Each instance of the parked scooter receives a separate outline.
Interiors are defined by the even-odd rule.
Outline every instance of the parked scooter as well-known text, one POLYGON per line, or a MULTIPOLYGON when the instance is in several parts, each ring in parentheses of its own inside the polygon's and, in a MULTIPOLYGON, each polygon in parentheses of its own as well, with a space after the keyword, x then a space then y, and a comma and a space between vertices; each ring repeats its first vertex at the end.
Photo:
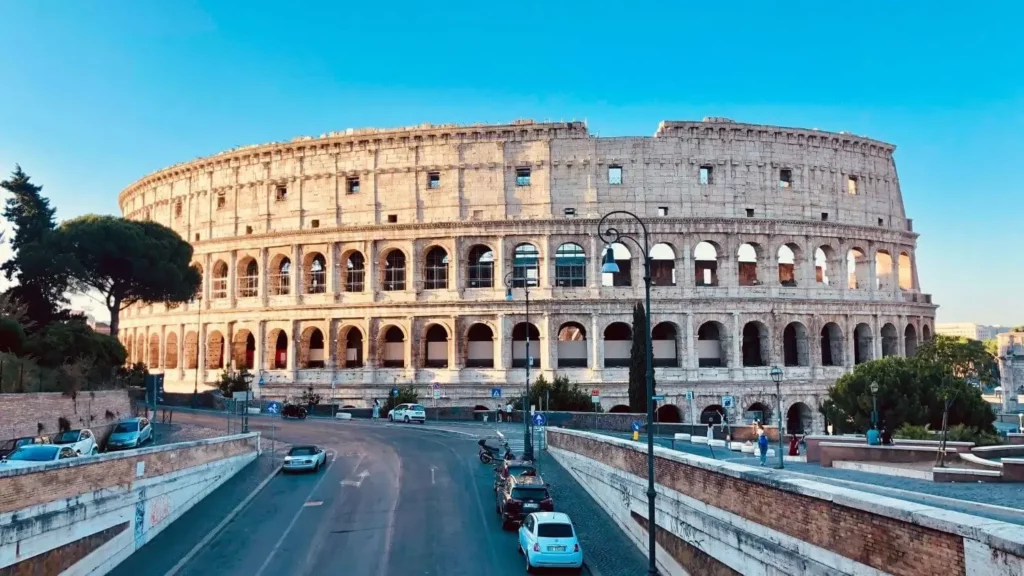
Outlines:
POLYGON ((511 450, 507 441, 499 431, 498 436, 502 442, 502 447, 495 447, 487 444, 487 438, 480 439, 478 442, 479 447, 478 456, 481 462, 485 464, 491 464, 503 449, 504 451, 503 458, 506 460, 513 460, 515 457, 511 450))

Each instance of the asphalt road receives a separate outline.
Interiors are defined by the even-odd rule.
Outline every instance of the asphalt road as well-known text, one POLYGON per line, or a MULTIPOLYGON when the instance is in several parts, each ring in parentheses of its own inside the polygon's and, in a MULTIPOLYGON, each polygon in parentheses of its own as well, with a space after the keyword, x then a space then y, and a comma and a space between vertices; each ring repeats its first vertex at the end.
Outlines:
MULTIPOLYGON (((316 443, 328 450, 329 466, 317 474, 278 474, 213 539, 190 557, 187 551, 197 543, 250 491, 252 471, 244 470, 236 484, 219 489, 132 556, 113 574, 165 574, 184 559, 175 576, 212 575, 315 575, 333 573, 374 576, 434 576, 523 574, 524 562, 516 549, 517 533, 503 531, 494 509, 491 467, 478 463, 474 436, 436 430, 429 426, 360 422, 304 421, 252 418, 250 428, 273 436, 288 444, 316 443)), ((619 548, 625 552, 612 555, 597 553, 585 573, 609 576, 644 572, 643 555, 604 515, 600 536, 586 538, 604 550, 619 548), (599 564, 611 556, 604 570, 599 564)), ((565 474, 557 491, 576 501, 571 512, 582 533, 589 518, 603 514, 590 497, 565 474)), ((217 416, 193 414, 174 416, 192 424, 218 423, 217 416)))

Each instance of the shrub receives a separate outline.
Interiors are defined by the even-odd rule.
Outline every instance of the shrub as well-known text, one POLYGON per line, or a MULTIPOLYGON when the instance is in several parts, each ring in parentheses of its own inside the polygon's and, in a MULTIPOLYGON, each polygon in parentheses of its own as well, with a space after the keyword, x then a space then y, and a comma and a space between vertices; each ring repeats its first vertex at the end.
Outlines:
POLYGON ((903 439, 916 440, 934 440, 935 436, 928 428, 927 426, 921 426, 908 424, 904 424, 894 432, 894 437, 903 439))

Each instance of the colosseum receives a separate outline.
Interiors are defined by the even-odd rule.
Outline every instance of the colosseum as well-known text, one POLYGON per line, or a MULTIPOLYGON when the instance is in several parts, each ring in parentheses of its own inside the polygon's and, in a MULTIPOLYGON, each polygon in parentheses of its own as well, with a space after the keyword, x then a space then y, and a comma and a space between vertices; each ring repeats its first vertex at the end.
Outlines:
MULTIPOLYGON (((602 273, 603 243, 596 228, 604 213, 626 209, 641 217, 649 230, 654 361, 663 422, 706 418, 731 396, 737 420, 759 410, 769 420, 784 412, 790 428, 820 429, 818 406, 828 385, 856 364, 880 356, 912 354, 918 342, 931 337, 936 307, 918 285, 912 221, 906 217, 891 145, 851 134, 738 123, 723 117, 696 121, 662 121, 653 137, 597 137, 583 123, 518 121, 503 125, 426 125, 395 129, 360 129, 239 148, 161 170, 130 185, 118 198, 125 217, 163 222, 191 242, 205 281, 190 304, 137 306, 124 312, 120 335, 133 360, 165 374, 167 390, 188 392, 212 387, 225 369, 245 367, 257 375, 265 398, 294 398, 311 385, 337 406, 365 406, 397 385, 414 384, 426 400, 434 382, 443 390, 439 405, 495 407, 491 389, 501 388, 504 399, 523 393, 528 361, 534 376, 563 376, 599 393, 604 410, 625 409, 633 305, 644 296, 643 252, 630 242, 611 246, 619 273, 602 273), (784 369, 779 413, 769 370, 776 365, 784 369)), ((635 221, 621 220, 619 228, 638 234, 635 221)))

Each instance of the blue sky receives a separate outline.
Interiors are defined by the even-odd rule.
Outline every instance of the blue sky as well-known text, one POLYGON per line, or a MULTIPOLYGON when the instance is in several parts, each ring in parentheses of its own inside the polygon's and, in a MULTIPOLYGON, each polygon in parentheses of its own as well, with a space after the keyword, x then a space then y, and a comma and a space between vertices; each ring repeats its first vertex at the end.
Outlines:
POLYGON ((117 213, 116 196, 128 183, 159 168, 231 147, 355 127, 539 119, 583 119, 600 135, 651 135, 660 120, 726 116, 741 121, 848 131, 894 143, 906 209, 921 235, 918 254, 921 285, 940 305, 939 320, 1024 325, 1022 241, 1024 237, 1024 185, 1018 172, 1024 164, 1024 49, 1019 39, 1024 9, 1012 2, 995 3, 909 2, 597 2, 440 3, 382 2, 171 2, 37 0, 0 3, 0 172, 6 177, 16 161, 44 187, 64 218, 88 212, 117 213))

